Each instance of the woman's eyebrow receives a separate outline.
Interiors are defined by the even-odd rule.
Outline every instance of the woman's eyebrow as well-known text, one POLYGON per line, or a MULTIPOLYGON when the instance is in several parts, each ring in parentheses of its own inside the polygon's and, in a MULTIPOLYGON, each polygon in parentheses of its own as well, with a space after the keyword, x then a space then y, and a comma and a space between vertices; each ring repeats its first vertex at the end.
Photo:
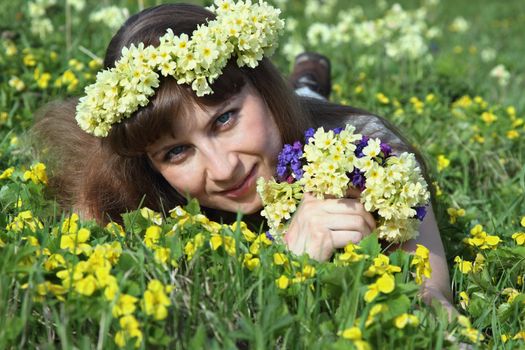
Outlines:
MULTIPOLYGON (((242 97, 241 94, 237 94, 232 96, 221 103, 218 106, 214 107, 215 111, 211 115, 207 123, 205 124, 208 129, 214 123, 215 119, 223 113, 234 104, 242 97)), ((160 154, 167 151, 173 147, 173 145, 177 143, 177 133, 174 131, 170 133, 171 140, 167 145, 162 147, 151 154, 154 159, 160 154)))

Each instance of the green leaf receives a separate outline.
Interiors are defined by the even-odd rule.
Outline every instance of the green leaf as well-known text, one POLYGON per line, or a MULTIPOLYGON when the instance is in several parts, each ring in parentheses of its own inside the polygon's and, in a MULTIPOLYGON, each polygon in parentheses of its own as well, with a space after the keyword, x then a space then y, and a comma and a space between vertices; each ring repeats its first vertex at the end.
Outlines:
POLYGON ((378 241, 377 235, 375 234, 371 234, 363 239, 359 244, 361 248, 360 253, 368 254, 368 255, 372 257, 372 258, 377 256, 380 252, 381 251, 381 247, 378 241))

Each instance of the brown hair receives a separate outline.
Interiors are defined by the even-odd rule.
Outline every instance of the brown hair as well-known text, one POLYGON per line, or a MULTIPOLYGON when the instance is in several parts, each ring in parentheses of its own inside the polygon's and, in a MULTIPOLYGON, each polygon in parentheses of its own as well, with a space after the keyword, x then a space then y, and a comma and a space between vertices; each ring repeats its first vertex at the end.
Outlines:
MULTIPOLYGON (((62 207, 77 211, 102 223, 112 220, 121 222, 120 214, 138 208, 141 204, 155 210, 170 209, 185 202, 184 198, 172 188, 160 174, 153 169, 145 152, 147 146, 163 134, 172 130, 174 116, 180 117, 188 113, 188 105, 194 102, 201 106, 214 106, 240 91, 245 84, 251 84, 265 101, 280 131, 283 143, 289 143, 301 139, 304 131, 309 127, 320 126, 339 126, 347 122, 349 117, 369 113, 350 107, 345 107, 309 99, 299 99, 271 62, 265 57, 256 68, 239 68, 232 59, 212 87, 214 94, 197 98, 189 86, 177 84, 173 78, 163 78, 159 87, 147 106, 140 109, 129 118, 113 126, 108 137, 101 139, 87 134, 78 127, 74 117, 77 98, 50 104, 41 111, 32 132, 39 142, 50 171, 50 186, 62 207)), ((123 47, 142 42, 146 45, 159 45, 159 38, 170 27, 176 36, 182 33, 190 34, 198 25, 214 18, 214 14, 199 6, 184 4, 166 4, 147 9, 129 18, 112 39, 107 49, 104 61, 105 68, 113 67, 123 47)))

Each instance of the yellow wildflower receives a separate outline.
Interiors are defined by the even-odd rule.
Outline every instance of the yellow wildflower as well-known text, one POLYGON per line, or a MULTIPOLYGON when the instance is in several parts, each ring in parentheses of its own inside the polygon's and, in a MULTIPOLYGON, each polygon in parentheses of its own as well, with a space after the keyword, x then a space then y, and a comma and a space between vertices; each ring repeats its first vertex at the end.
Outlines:
POLYGON ((279 265, 279 266, 283 265, 287 265, 289 261, 286 255, 282 253, 274 253, 273 257, 273 261, 275 265, 279 265))
POLYGON ((379 254, 376 258, 373 259, 373 264, 369 267, 367 271, 364 272, 364 275, 368 277, 372 277, 376 275, 382 275, 386 273, 392 273, 401 272, 401 267, 394 265, 390 265, 389 257, 383 254, 379 254))
POLYGON ((356 94, 360 94, 364 92, 364 88, 363 85, 359 84, 361 85, 356 86, 354 89, 354 93, 356 94))
POLYGON ((376 94, 376 99, 382 104, 387 104, 391 101, 390 100, 387 96, 380 92, 376 94))
POLYGON ((91 252, 91 246, 87 243, 86 243, 89 239, 90 235, 90 231, 85 228, 81 228, 77 233, 69 234, 62 234, 60 242, 60 249, 66 249, 73 253, 77 255, 84 253, 85 255, 89 255, 91 252))
POLYGON ((430 278, 432 270, 430 265, 429 258, 429 250, 425 246, 418 244, 415 246, 417 247, 412 261, 410 266, 416 266, 416 275, 415 279, 416 283, 421 284, 423 281, 423 277, 430 278))
POLYGON ((523 227, 525 227, 525 216, 523 216, 520 221, 520 225, 523 227))
POLYGON ((457 255, 453 261, 457 263, 457 267, 461 273, 466 274, 470 273, 472 270, 472 266, 473 268, 472 262, 465 260, 458 256, 457 255))
POLYGON ((36 60, 34 55, 30 53, 27 53, 23 58, 23 62, 25 66, 31 67, 36 65, 36 60))
POLYGON ((362 333, 359 327, 354 327, 356 326, 349 328, 348 328, 342 331, 341 334, 342 337, 349 340, 358 340, 362 339, 362 333))
POLYGON ((21 91, 25 89, 25 84, 21 79, 16 76, 12 76, 8 82, 9 86, 13 88, 17 91, 21 91))
POLYGON ((64 258, 61 254, 51 254, 46 260, 43 265, 46 271, 50 271, 59 267, 64 267, 66 266, 66 262, 64 258))
POLYGON ((362 340, 362 335, 361 330, 357 327, 354 326, 346 329, 338 333, 342 338, 353 341, 352 342, 352 343, 357 350, 370 350, 371 348, 369 344, 366 341, 362 340))
POLYGON ((78 224, 79 218, 78 214, 74 213, 72 213, 69 217, 65 219, 61 226, 61 233, 64 234, 73 234, 77 232, 78 230, 78 224))
POLYGON ((115 236, 125 237, 126 235, 124 230, 122 226, 117 223, 113 222, 109 222, 105 227, 105 229, 115 236))
POLYGON ((515 340, 522 339, 520 340, 525 340, 525 330, 522 330, 520 331, 514 335, 512 339, 515 340))
POLYGON ((411 326, 415 327, 419 325, 419 318, 416 316, 411 314, 403 313, 395 318, 394 323, 396 327, 397 328, 401 329, 405 328, 407 324, 411 326))
POLYGON ((150 209, 146 207, 140 209, 140 213, 142 217, 152 222, 157 225, 162 225, 162 214, 161 214, 150 209))
POLYGON ((517 232, 512 235, 512 239, 514 239, 515 240, 517 245, 525 245, 525 232, 517 232))
POLYGON ((34 218, 31 211, 27 210, 19 213, 13 220, 13 221, 6 226, 7 230, 15 232, 21 232, 24 228, 28 228, 33 234, 38 229, 42 229, 43 225, 38 218, 34 218))
POLYGON ((521 293, 517 290, 513 288, 506 288, 502 290, 501 294, 505 296, 507 296, 507 303, 512 303, 516 297, 520 295, 521 293))
POLYGON ((466 213, 464 209, 460 208, 458 209, 451 207, 450 206, 447 210, 447 212, 450 217, 449 221, 452 224, 456 223, 458 217, 464 217, 466 213))
POLYGON ((11 177, 14 172, 15 168, 13 167, 9 167, 0 174, 0 180, 7 179, 11 177))
POLYGON ((290 280, 287 276, 283 275, 282 275, 277 279, 276 280, 276 284, 279 289, 286 289, 289 285, 290 284, 290 280))
POLYGON ((440 171, 441 171, 446 168, 449 167, 450 163, 450 161, 445 155, 441 154, 439 156, 438 154, 437 160, 438 164, 437 165, 437 170, 440 171))
POLYGON ((378 296, 380 292, 384 294, 388 294, 392 292, 395 288, 395 280, 393 276, 387 273, 385 273, 377 279, 375 283, 370 284, 366 293, 365 294, 364 298, 366 302, 370 302, 374 300, 378 296))
POLYGON ((74 287, 76 292, 83 295, 88 296, 90 296, 96 291, 97 287, 97 281, 93 275, 89 274, 87 276, 75 282, 74 287))
POLYGON ((463 309, 466 310, 470 302, 470 299, 468 294, 464 291, 463 291, 459 293, 460 300, 460 304, 463 309))
POLYGON ((112 313, 114 317, 118 317, 127 315, 131 315, 136 309, 136 305, 138 298, 128 294, 120 294, 114 306, 113 305, 112 313))
POLYGON ((257 268, 260 264, 260 259, 257 257, 249 253, 248 253, 244 255, 243 263, 246 268, 251 271, 252 271, 257 268))
POLYGON ((518 138, 520 135, 518 131, 513 129, 508 131, 507 130, 506 137, 511 140, 518 138))
POLYGON ((33 183, 38 184, 42 183, 43 184, 47 184, 48 180, 46 172, 46 168, 44 164, 42 163, 38 163, 36 164, 31 166, 29 170, 25 171, 23 177, 24 181, 31 180, 33 183))
POLYGON ((158 320, 162 320, 166 318, 168 313, 166 308, 172 304, 167 294, 171 291, 171 287, 165 286, 158 280, 154 279, 149 282, 147 289, 144 293, 142 301, 142 308, 147 315, 153 315, 154 319, 158 320))
POLYGON ((155 247, 159 241, 162 230, 160 226, 155 225, 154 225, 147 227, 144 239, 144 243, 147 247, 151 249, 155 247))
POLYGON ((464 242, 472 246, 477 247, 480 249, 495 249, 501 241, 500 237, 493 235, 488 235, 480 224, 477 224, 470 230, 471 238, 464 239, 464 242))
POLYGON ((489 125, 496 121, 497 120, 497 116, 491 112, 483 112, 481 115, 481 119, 487 124, 489 125))
POLYGON ((120 318, 119 322, 121 329, 116 333, 115 338, 115 343, 121 348, 125 347, 128 340, 135 338, 135 342, 134 346, 138 348, 142 342, 143 335, 140 329, 140 324, 133 315, 127 315, 120 318))

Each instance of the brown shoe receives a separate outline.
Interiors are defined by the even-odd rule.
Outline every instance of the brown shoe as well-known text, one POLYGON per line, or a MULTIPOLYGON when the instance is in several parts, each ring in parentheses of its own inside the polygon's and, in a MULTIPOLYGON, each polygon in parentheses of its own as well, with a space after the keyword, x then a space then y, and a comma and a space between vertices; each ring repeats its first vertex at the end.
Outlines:
POLYGON ((293 69, 289 79, 295 90, 303 87, 307 87, 313 91, 328 99, 331 92, 331 67, 329 59, 321 54, 310 52, 305 52, 300 54, 296 57, 293 69))

